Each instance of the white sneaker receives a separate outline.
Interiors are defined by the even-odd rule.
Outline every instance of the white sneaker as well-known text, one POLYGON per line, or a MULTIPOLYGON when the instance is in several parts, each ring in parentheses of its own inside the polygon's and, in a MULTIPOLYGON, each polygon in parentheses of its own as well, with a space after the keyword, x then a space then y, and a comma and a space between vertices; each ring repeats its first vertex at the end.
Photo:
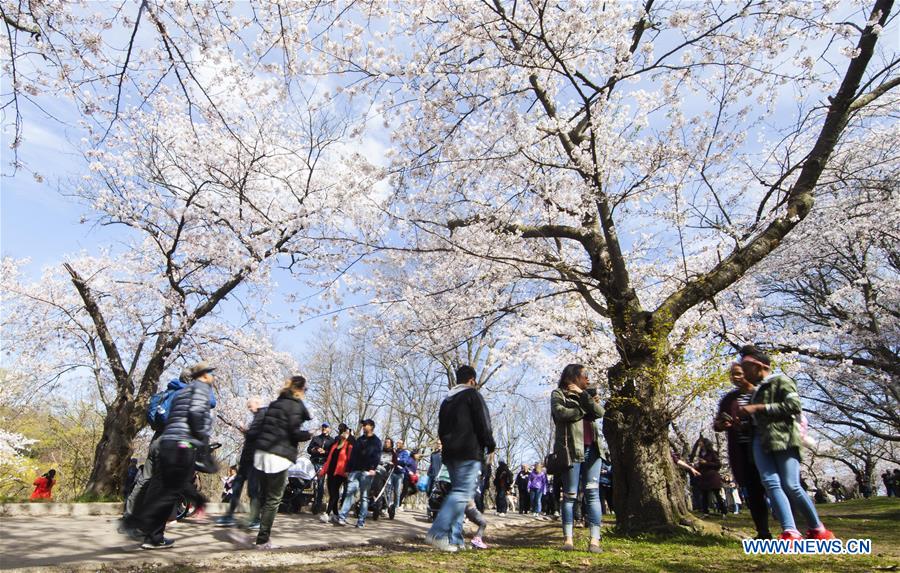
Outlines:
POLYGON ((438 539, 426 534, 425 542, 436 550, 453 553, 458 551, 460 549, 456 546, 451 544, 448 539, 438 539))
POLYGON ((327 514, 323 514, 319 516, 319 521, 326 524, 330 522, 331 521, 331 517, 327 514))

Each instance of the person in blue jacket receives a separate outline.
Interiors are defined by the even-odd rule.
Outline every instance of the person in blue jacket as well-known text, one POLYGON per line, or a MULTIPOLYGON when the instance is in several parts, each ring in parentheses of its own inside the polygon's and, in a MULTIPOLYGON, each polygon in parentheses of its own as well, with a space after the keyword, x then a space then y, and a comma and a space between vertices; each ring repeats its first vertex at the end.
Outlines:
MULTIPOLYGON (((134 509, 143 499, 144 494, 158 464, 158 453, 159 439, 166 427, 163 426, 156 430, 151 439, 147 456, 141 471, 137 473, 132 486, 126 498, 123 520, 127 520, 134 511, 134 509)), ((168 382, 166 391, 173 393, 186 387, 191 381, 191 368, 184 368, 180 373, 179 378, 173 379, 168 382)), ((216 398, 212 388, 210 388, 210 409, 216 408, 216 398)))

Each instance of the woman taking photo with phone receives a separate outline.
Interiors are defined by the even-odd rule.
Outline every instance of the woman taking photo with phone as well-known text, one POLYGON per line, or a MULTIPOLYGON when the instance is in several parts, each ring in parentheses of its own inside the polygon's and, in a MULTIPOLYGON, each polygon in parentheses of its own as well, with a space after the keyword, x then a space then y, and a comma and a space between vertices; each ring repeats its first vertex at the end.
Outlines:
POLYGON ((551 414, 555 427, 555 433, 553 453, 563 471, 563 491, 562 520, 564 539, 563 549, 569 551, 574 550, 573 534, 574 520, 574 508, 580 483, 584 483, 588 522, 590 526, 590 553, 600 553, 600 530, 602 510, 599 494, 599 483, 602 460, 599 447, 601 437, 595 422, 603 417, 605 411, 595 390, 588 391, 589 380, 584 367, 579 364, 569 364, 563 370, 557 388, 551 394, 551 414))

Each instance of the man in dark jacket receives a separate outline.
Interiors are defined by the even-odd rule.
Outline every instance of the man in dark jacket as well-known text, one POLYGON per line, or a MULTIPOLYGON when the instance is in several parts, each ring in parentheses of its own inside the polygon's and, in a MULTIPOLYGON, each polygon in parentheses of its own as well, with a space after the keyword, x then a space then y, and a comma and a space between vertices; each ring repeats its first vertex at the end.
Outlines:
POLYGON ((752 451, 753 425, 749 416, 739 414, 739 408, 748 405, 757 386, 745 378, 740 364, 735 363, 730 366, 730 379, 736 388, 725 395, 719 403, 717 414, 713 424, 714 430, 718 432, 725 431, 727 435, 729 463, 733 475, 739 486, 746 489, 747 495, 746 500, 757 532, 757 539, 772 539, 768 524, 769 514, 765 490, 756 467, 752 451))
POLYGON ((436 481, 437 477, 440 472, 442 465, 442 455, 440 442, 438 441, 430 455, 429 466, 427 472, 428 481, 427 486, 427 496, 430 497, 436 481))
POLYGON ((240 502, 241 494, 246 483, 251 506, 249 522, 251 526, 258 521, 259 511, 258 486, 258 477, 253 465, 253 460, 256 449, 256 443, 267 408, 261 406, 262 402, 259 397, 254 396, 248 400, 247 407, 253 416, 251 423, 246 429, 242 429, 245 439, 238 465, 238 471, 232 483, 232 495, 227 513, 216 521, 217 525, 226 527, 235 525, 235 520, 233 516, 240 502))
MULTIPOLYGON (((142 502, 151 478, 157 466, 159 439, 166 426, 162 426, 151 438, 146 459, 141 471, 137 473, 132 486, 126 498, 123 519, 127 519, 134 512, 136 507, 142 502)), ((191 382, 191 368, 184 368, 177 379, 170 380, 165 391, 179 391, 191 382)), ((215 395, 211 393, 210 398, 210 407, 215 409, 216 403, 215 395)))
POLYGON ((325 476, 318 477, 318 474, 327 457, 328 453, 336 440, 330 436, 330 425, 326 422, 321 425, 321 432, 312 438, 307 449, 310 459, 314 466, 317 474, 313 506, 313 513, 316 514, 321 512, 323 508, 323 503, 325 476))
POLYGON ((442 445, 442 462, 448 468, 451 484, 450 491, 426 536, 426 542, 442 551, 455 552, 465 545, 462 535, 463 521, 467 504, 473 499, 479 475, 486 454, 492 454, 496 448, 486 403, 476 388, 476 371, 468 365, 456 369, 456 383, 440 406, 438 432, 442 445))
POLYGON ((375 422, 369 418, 361 421, 362 431, 355 441, 348 464, 348 475, 343 505, 337 515, 332 517, 332 524, 339 526, 347 525, 346 519, 354 502, 354 498, 359 494, 359 506, 356 527, 360 528, 364 527, 368 509, 368 495, 376 469, 380 462, 382 450, 382 443, 380 438, 374 434, 375 422))
POLYGON ((214 380, 212 367, 203 361, 190 369, 191 382, 177 392, 173 399, 164 430, 159 438, 157 469, 154 470, 146 493, 146 499, 125 522, 125 528, 139 530, 144 536, 143 549, 159 549, 171 547, 174 542, 164 537, 166 523, 181 495, 190 485, 194 472, 198 449, 208 447, 212 423, 211 410, 211 385, 214 380))

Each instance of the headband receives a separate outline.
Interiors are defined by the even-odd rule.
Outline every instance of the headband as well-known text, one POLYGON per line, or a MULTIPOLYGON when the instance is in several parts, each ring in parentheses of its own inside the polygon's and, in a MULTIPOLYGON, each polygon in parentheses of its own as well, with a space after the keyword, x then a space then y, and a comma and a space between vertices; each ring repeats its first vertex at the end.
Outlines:
POLYGON ((746 362, 749 362, 765 368, 771 368, 771 364, 766 364, 759 360, 749 355, 745 355, 741 357, 740 363, 742 364, 746 362))

